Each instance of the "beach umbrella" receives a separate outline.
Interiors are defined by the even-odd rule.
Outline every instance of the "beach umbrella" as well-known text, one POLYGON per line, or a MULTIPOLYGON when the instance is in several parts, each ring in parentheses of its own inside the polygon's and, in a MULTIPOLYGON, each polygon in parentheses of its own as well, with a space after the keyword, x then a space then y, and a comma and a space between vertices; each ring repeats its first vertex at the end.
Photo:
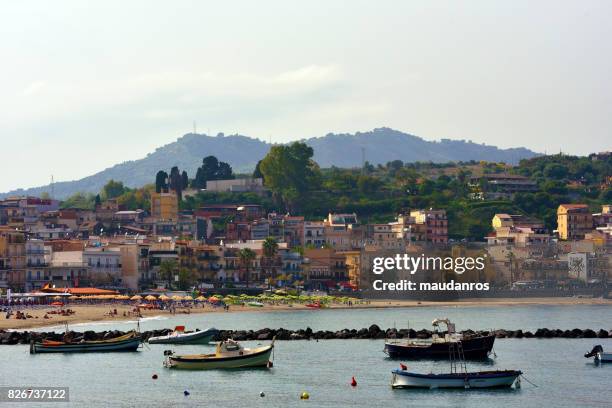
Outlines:
POLYGON ((206 299, 207 298, 203 296, 199 296, 194 300, 199 301, 205 301, 206 299))
POLYGON ((130 300, 137 301, 138 301, 142 300, 142 296, 138 295, 135 295, 131 297, 130 300))
POLYGON ((166 301, 170 300, 171 298, 166 295, 164 295, 162 294, 159 298, 159 300, 166 301))
POLYGON ((185 296, 181 299, 183 300, 188 301, 193 301, 194 299, 190 296, 185 296))
POLYGON ((156 299, 156 297, 152 295, 149 295, 145 297, 145 300, 150 301, 155 301, 156 299))
POLYGON ((63 298, 60 296, 54 296, 53 299, 56 300, 60 300, 63 298))
POLYGON ((175 295, 170 298, 175 301, 180 301, 184 299, 182 297, 178 295, 175 295))
POLYGON ((219 302, 219 298, 215 296, 210 296, 212 297, 208 298, 208 301, 211 302, 219 302))

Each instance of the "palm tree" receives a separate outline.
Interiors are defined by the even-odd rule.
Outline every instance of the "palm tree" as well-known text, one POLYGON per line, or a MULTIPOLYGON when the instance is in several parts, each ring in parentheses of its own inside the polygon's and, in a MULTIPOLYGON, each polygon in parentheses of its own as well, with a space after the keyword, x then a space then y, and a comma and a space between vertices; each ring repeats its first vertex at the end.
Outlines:
POLYGON ((272 266, 273 260, 277 253, 278 248, 278 244, 276 240, 272 237, 267 237, 264 241, 262 246, 264 258, 266 259, 266 263, 268 266, 268 277, 269 289, 271 286, 272 270, 272 266))
POLYGON ((175 272, 177 268, 177 264, 175 260, 169 259, 163 260, 160 264, 159 273, 162 278, 167 280, 168 284, 168 289, 171 289, 172 285, 172 280, 174 276, 175 272))
POLYGON ((245 266, 246 272, 246 286, 248 289, 249 285, 249 276, 250 274, 249 267, 251 263, 255 258, 256 257, 256 253, 252 250, 249 248, 244 248, 239 251, 240 264, 241 263, 244 268, 245 266))

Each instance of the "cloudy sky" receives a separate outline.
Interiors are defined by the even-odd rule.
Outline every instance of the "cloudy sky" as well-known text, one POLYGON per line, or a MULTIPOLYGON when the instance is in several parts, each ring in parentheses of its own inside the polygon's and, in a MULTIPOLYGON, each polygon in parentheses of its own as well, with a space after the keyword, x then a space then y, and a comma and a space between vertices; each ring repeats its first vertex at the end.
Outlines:
POLYGON ((108 1, 77 1, 3 2, 0 6, 0 171, 0 191, 49 183, 52 173, 56 181, 77 179, 125 160, 138 158, 192 130, 194 120, 200 133, 239 133, 277 142, 323 135, 329 132, 352 132, 387 126, 434 140, 442 138, 467 139, 505 147, 526 146, 536 151, 582 153, 612 149, 612 45, 611 1, 379 1, 108 1))

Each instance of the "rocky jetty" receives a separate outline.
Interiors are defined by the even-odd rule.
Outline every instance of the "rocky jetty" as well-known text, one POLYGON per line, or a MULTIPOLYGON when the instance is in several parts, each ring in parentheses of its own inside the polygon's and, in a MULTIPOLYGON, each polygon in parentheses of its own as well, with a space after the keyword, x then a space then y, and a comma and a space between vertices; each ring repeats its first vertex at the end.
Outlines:
MULTIPOLYGON (((407 338, 426 339, 431 337, 433 331, 425 329, 418 330, 393 328, 384 330, 374 324, 367 328, 355 329, 345 329, 337 331, 314 331, 310 328, 295 330, 266 328, 258 330, 221 330, 218 336, 220 340, 231 338, 239 341, 252 340, 271 340, 274 336, 278 340, 317 340, 346 339, 398 339, 407 338)), ((612 330, 575 329, 569 330, 541 328, 534 331, 512 330, 501 329, 493 331, 497 338, 525 339, 534 338, 542 339, 557 338, 607 338, 612 337, 612 330)), ((25 331, 21 332, 0 330, 0 344, 4 345, 23 344, 28 344, 32 341, 52 340, 61 341, 64 334, 52 332, 35 332, 25 331)), ((98 332, 91 331, 79 332, 72 332, 73 341, 107 339, 122 336, 125 332, 114 330, 98 332)), ((168 335, 173 329, 162 329, 142 332, 143 339, 147 341, 148 337, 168 335)), ((462 333, 469 335, 489 335, 490 331, 479 331, 467 330, 462 333)))

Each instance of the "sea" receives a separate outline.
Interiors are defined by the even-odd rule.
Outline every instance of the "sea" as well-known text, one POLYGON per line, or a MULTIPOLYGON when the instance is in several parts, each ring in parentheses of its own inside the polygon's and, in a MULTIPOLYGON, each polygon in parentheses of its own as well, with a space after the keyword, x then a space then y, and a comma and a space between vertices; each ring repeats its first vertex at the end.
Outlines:
MULTIPOLYGON (((394 390, 390 388, 391 373, 402 361, 411 371, 440 373, 449 371, 448 361, 403 361, 389 359, 383 352, 384 340, 344 340, 276 341, 272 369, 192 371, 171 370, 163 367, 163 351, 169 349, 186 354, 212 352, 214 346, 189 346, 145 345, 140 351, 129 353, 45 354, 30 355, 27 345, 0 346, 0 386, 19 387, 69 387, 70 402, 23 403, 29 407, 232 407, 410 407, 612 407, 612 364, 598 366, 582 355, 598 343, 612 352, 612 339, 554 339, 496 339, 493 355, 487 362, 467 362, 468 370, 518 369, 525 373, 519 389, 485 390, 394 390), (309 400, 299 399, 303 392, 309 393, 309 400), (357 382, 357 387, 349 385, 353 376, 357 382)), ((545 327, 553 329, 612 329, 612 305, 535 306, 421 307, 389 309, 318 310, 238 313, 212 313, 151 317, 140 320, 140 330, 186 325, 188 329, 214 327, 221 329, 252 329, 271 328, 327 330, 357 329, 376 324, 382 328, 431 328, 432 319, 449 317, 460 329, 513 329, 534 330, 545 327)), ((128 330, 136 327, 136 321, 72 324, 72 330, 128 330)), ((249 341, 244 346, 255 346, 266 342, 249 341)), ((63 332, 63 326, 54 328, 63 332)))

